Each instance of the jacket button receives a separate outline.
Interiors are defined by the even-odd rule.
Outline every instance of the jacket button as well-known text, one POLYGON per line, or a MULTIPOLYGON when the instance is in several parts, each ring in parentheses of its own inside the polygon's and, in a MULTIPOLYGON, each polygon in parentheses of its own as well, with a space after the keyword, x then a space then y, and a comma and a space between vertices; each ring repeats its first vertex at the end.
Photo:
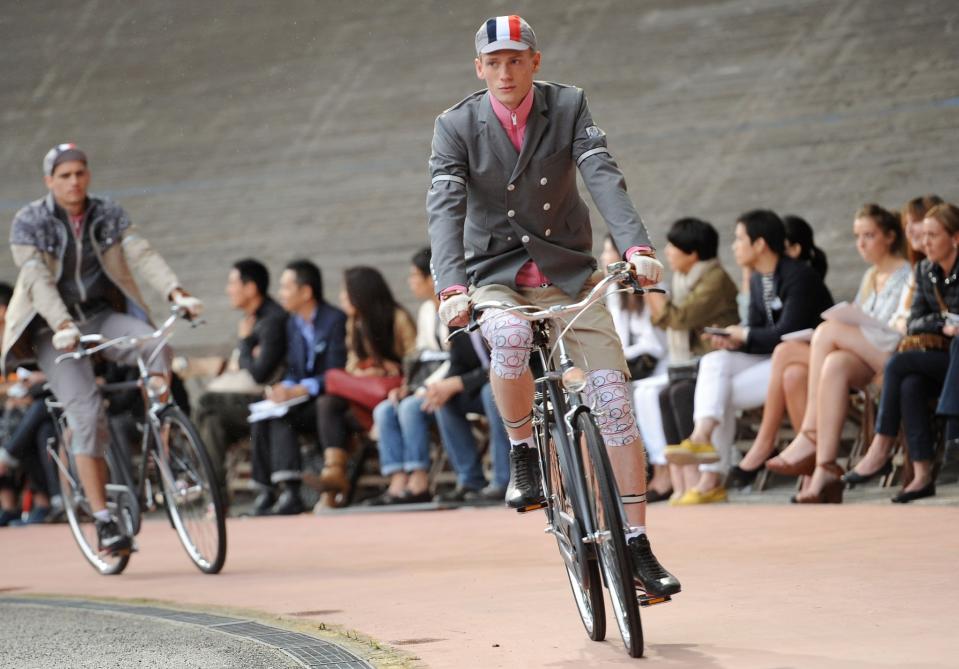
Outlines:
POLYGON ((546 237, 549 237, 551 234, 551 229, 547 228, 544 233, 546 237))
POLYGON ((515 185, 511 183, 507 186, 507 190, 510 191, 514 191, 515 189, 515 185))
POLYGON ((525 235, 521 238, 522 243, 526 244, 529 243, 530 240, 529 236, 525 235))
POLYGON ((549 180, 545 177, 544 177, 540 179, 540 184, 544 186, 547 185, 548 181, 549 180))
POLYGON ((509 211, 508 209, 507 215, 509 218, 513 218, 515 215, 515 210, 510 209, 509 211))
POLYGON ((545 203, 543 206, 543 210, 545 211, 549 211, 551 206, 550 203, 545 203))

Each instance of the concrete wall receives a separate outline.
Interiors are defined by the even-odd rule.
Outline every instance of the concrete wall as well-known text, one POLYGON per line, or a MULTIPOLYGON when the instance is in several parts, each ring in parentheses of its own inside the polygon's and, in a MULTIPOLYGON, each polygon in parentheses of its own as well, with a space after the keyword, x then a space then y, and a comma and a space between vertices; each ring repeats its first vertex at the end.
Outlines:
MULTIPOLYGON (((472 35, 486 15, 520 11, 536 28, 545 57, 541 77, 585 87, 597 122, 605 129, 637 203, 660 245, 668 222, 684 214, 704 217, 720 227, 725 260, 736 214, 759 205, 811 220, 832 264, 829 281, 838 297, 851 297, 863 267, 851 244, 851 214, 866 200, 898 208, 908 197, 931 191, 956 199, 956 157, 959 146, 959 4, 950 1, 846 0, 601 0, 582 2, 309 2, 305 0, 131 3, 91 0, 72 3, 6 0, 0 7, 0 218, 9 221, 18 207, 43 193, 39 164, 44 152, 57 141, 78 141, 90 154, 95 190, 117 197, 177 269, 187 287, 209 302, 211 326, 182 334, 180 345, 191 350, 228 346, 235 328, 221 289, 227 265, 239 256, 257 255, 277 271, 291 256, 311 256, 325 269, 329 297, 335 300, 341 268, 358 263, 378 264, 392 280, 401 299, 412 301, 404 281, 408 258, 425 240, 426 163, 434 115, 480 86, 472 71, 472 35)), ((16 275, 8 252, 1 252, 0 279, 16 275)))

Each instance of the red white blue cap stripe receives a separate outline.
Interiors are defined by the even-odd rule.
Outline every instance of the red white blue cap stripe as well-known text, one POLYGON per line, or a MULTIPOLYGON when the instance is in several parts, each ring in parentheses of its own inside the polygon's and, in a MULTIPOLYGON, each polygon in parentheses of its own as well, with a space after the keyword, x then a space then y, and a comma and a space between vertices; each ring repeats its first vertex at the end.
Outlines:
POLYGON ((530 49, 536 52, 536 38, 532 29, 526 21, 517 15, 491 17, 482 24, 476 34, 475 42, 477 54, 486 53, 498 50, 507 49, 523 50, 530 49))
POLYGON ((499 16, 488 20, 486 24, 488 41, 490 43, 501 40, 508 40, 516 42, 521 42, 521 28, 520 24, 521 18, 517 15, 511 15, 507 16, 499 16))

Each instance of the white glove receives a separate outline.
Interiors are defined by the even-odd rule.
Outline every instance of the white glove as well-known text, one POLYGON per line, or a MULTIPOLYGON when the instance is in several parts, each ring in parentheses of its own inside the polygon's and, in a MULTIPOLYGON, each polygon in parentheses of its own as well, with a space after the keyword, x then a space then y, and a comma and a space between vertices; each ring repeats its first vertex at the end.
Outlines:
POLYGON ((203 313, 204 306, 201 300, 195 297, 181 294, 178 294, 174 299, 174 304, 185 309, 192 318, 198 317, 203 313))
POLYGON ((74 323, 71 322, 68 327, 56 331, 53 336, 52 341, 54 347, 58 350, 69 350, 75 348, 80 339, 81 333, 74 323))
POLYGON ((663 273, 663 265, 655 258, 637 253, 631 256, 629 261, 633 266, 641 285, 655 285, 661 281, 663 273))
POLYGON ((458 321, 457 325, 465 325, 464 319, 468 319, 470 304, 470 300, 467 294, 458 293, 452 295, 441 301, 438 311, 439 318, 446 326, 452 326, 454 321, 458 321))

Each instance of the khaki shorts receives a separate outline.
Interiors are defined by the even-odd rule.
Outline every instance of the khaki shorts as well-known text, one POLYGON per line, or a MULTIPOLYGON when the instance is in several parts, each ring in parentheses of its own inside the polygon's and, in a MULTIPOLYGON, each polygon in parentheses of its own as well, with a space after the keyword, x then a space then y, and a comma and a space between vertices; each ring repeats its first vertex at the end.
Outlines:
MULTIPOLYGON (((629 378, 621 341, 615 330, 612 318, 604 300, 599 300, 580 315, 564 338, 567 351, 575 364, 587 371, 603 369, 620 370, 629 378)), ((559 304, 569 304, 581 300, 605 276, 602 271, 596 271, 589 277, 578 296, 574 300, 555 285, 542 288, 521 288, 514 290, 504 285, 494 284, 481 286, 470 291, 471 300, 474 304, 486 301, 500 301, 518 305, 532 305, 547 307, 559 304)), ((555 343, 555 339, 574 316, 567 316, 562 320, 556 319, 551 330, 551 348, 555 343)), ((553 362, 559 363, 557 352, 553 362)))

